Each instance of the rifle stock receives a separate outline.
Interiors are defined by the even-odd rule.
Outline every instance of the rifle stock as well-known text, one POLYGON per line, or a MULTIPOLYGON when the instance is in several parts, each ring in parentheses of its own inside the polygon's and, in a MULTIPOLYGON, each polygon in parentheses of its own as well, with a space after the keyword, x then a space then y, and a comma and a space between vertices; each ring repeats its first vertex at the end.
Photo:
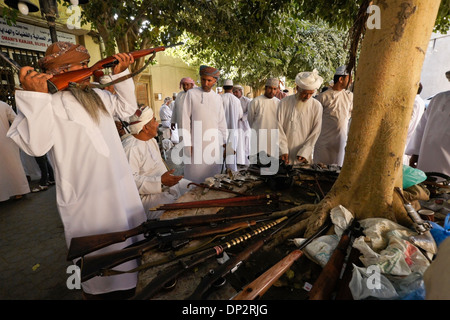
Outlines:
POLYGON ((303 251, 297 249, 293 251, 256 279, 247 286, 238 294, 232 300, 252 300, 260 298, 292 265, 293 263, 303 255, 303 251))
POLYGON ((258 216, 266 215, 269 213, 254 212, 256 213, 230 214, 216 214, 196 216, 189 216, 166 220, 149 220, 136 227, 129 230, 109 233, 78 237, 72 238, 70 244, 68 252, 67 259, 69 261, 110 245, 124 241, 130 237, 142 234, 150 235, 159 229, 174 229, 182 227, 197 225, 203 225, 228 220, 240 219, 258 216))
MULTIPOLYGON (((65 89, 69 86, 70 82, 80 82, 94 74, 94 72, 105 68, 112 67, 118 63, 117 59, 112 56, 106 58, 99 61, 89 68, 72 71, 67 72, 55 75, 48 81, 52 84, 48 88, 50 93, 55 93, 65 89)), ((135 59, 137 59, 150 54, 165 50, 168 48, 176 46, 183 43, 179 43, 174 45, 168 46, 163 46, 152 48, 145 49, 129 52, 135 59)))
POLYGON ((343 233, 339 242, 319 276, 315 282, 309 294, 309 300, 330 300, 339 280, 344 263, 345 258, 347 254, 348 248, 351 242, 351 235, 355 228, 359 227, 359 224, 354 218, 352 222, 349 226, 343 233))
POLYGON ((122 242, 126 240, 131 237, 144 233, 147 229, 145 223, 129 230, 89 236, 79 237, 72 238, 70 244, 67 259, 69 261, 100 249, 116 243, 122 242))
POLYGON ((258 299, 264 295, 270 288, 293 264, 297 260, 303 255, 302 249, 304 248, 325 231, 331 226, 327 223, 313 235, 301 244, 298 249, 294 250, 281 260, 248 285, 239 293, 232 300, 251 300, 258 299))

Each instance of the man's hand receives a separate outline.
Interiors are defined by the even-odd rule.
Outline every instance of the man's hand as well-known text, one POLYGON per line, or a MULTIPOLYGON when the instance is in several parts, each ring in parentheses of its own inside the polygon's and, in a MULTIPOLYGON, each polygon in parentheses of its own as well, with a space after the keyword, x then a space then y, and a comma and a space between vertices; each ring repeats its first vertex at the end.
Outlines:
POLYGON ((40 92, 44 93, 48 93, 47 80, 52 78, 54 76, 49 74, 43 73, 39 73, 34 70, 34 68, 27 66, 20 68, 19 75, 19 79, 23 90, 30 91, 40 92))
POLYGON ((281 155, 280 159, 281 157, 281 159, 285 164, 289 164, 289 156, 288 154, 284 154, 282 155, 281 155))
POLYGON ((119 53, 112 56, 114 57, 120 62, 115 66, 113 70, 113 74, 117 74, 122 72, 126 70, 129 66, 131 64, 135 61, 133 56, 128 53, 119 53))
POLYGON ((166 186, 170 187, 175 185, 184 177, 182 176, 176 176, 172 175, 175 170, 176 169, 172 169, 172 170, 165 172, 161 177, 161 183, 166 186))

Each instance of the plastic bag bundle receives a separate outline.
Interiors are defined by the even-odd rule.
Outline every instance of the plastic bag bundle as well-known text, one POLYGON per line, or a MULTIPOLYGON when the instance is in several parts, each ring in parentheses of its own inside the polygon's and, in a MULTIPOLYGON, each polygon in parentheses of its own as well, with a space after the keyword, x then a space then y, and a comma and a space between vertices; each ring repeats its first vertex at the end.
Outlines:
POLYGON ((439 247, 439 246, 446 238, 450 237, 450 212, 449 215, 448 213, 444 222, 444 227, 441 226, 434 222, 430 221, 432 228, 430 231, 432 235, 435 240, 437 246, 439 247))
POLYGON ((405 165, 403 165, 403 189, 406 189, 412 186, 420 183, 426 180, 427 178, 426 174, 422 171, 418 169, 405 165))

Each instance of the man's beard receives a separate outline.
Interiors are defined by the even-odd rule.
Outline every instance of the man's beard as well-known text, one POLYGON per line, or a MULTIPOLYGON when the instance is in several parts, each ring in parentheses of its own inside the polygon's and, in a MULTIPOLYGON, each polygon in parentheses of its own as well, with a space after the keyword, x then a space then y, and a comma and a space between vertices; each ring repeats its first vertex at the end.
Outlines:
POLYGON ((312 104, 312 97, 304 101, 301 100, 299 92, 298 92, 295 94, 296 98, 296 108, 299 110, 312 104))
POLYGON ((92 88, 88 87, 82 87, 84 88, 76 87, 70 87, 69 85, 69 90, 83 107, 92 119, 98 124, 100 120, 100 111, 108 115, 108 112, 103 102, 96 92, 92 88))

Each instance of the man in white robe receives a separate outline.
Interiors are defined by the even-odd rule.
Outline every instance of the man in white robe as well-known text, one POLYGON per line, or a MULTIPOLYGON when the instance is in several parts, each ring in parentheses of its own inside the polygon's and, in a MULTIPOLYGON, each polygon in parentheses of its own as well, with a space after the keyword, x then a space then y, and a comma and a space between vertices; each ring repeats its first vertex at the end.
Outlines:
MULTIPOLYGON (((23 90, 17 90, 15 96, 18 110, 18 114, 7 135, 12 139, 29 155, 38 156, 48 153, 55 172, 57 206, 64 228, 66 243, 69 248, 72 238, 90 235, 129 230, 146 221, 146 215, 138 192, 113 119, 114 114, 126 119, 137 110, 134 83, 131 78, 115 84, 117 95, 101 89, 85 90, 81 88, 72 88, 52 94, 48 91, 47 80, 60 73, 87 68, 90 56, 83 46, 65 42, 57 42, 49 46, 44 57, 39 61, 42 69, 47 73, 38 73, 31 67, 23 67, 20 71, 20 80, 23 90), (89 100, 93 104, 83 103, 82 97, 89 100)), ((84 298, 89 299, 120 297, 125 298, 133 295, 137 282, 137 272, 104 277, 97 276, 81 284, 84 298)), ((113 80, 129 74, 128 67, 135 59, 129 54, 120 53, 113 56, 119 61, 113 69, 113 80)), ((134 237, 121 242, 96 251, 89 255, 94 255, 119 250, 140 239, 134 237)), ((139 266, 136 259, 114 267, 118 270, 130 270, 139 266)), ((90 84, 88 78, 79 85, 90 84)))
POLYGON ((252 131, 250 156, 251 158, 250 163, 256 163, 255 156, 260 153, 265 153, 270 156, 278 159, 278 132, 277 111, 280 101, 275 95, 278 89, 279 81, 277 78, 270 78, 266 80, 264 95, 263 94, 253 99, 250 104, 248 111, 248 121, 252 131))
POLYGON ((171 128, 173 113, 170 107, 169 106, 172 102, 171 98, 167 97, 166 96, 164 103, 161 107, 159 113, 162 127, 161 129, 163 132, 163 138, 168 139, 173 143, 171 144, 175 144, 179 143, 178 130, 174 129, 171 128))
POLYGON ((425 104, 424 100, 420 97, 420 94, 423 88, 421 83, 419 83, 419 89, 414 102, 412 116, 409 124, 405 146, 405 153, 403 157, 403 164, 409 166, 410 160, 410 156, 406 154, 406 149, 413 136, 416 129, 422 117, 425 110, 425 104))
POLYGON ((187 91, 181 107, 182 112, 180 140, 180 144, 171 150, 172 160, 176 165, 180 160, 180 156, 182 156, 184 163, 184 175, 186 179, 198 183, 203 183, 206 178, 211 177, 221 172, 224 161, 223 157, 227 136, 227 126, 225 118, 222 99, 212 88, 216 83, 220 75, 220 71, 213 67, 201 65, 200 67, 201 87, 194 88, 187 91), (180 151, 184 151, 184 155, 180 154, 180 151))
POLYGON ((185 95, 186 92, 196 86, 194 80, 188 77, 187 77, 180 79, 180 89, 182 88, 183 90, 179 92, 176 96, 176 98, 173 102, 173 106, 171 122, 171 129, 173 130, 177 130, 177 133, 179 137, 178 131, 178 127, 179 129, 181 126, 181 118, 182 114, 181 109, 185 95))
POLYGON ((8 130, 16 117, 16 114, 11 106, 0 100, 0 152, 1 156, 0 175, 0 202, 8 200, 12 197, 19 200, 25 194, 30 193, 30 188, 23 165, 21 160, 19 147, 10 138, 6 136, 8 130))
POLYGON ((281 159, 287 164, 295 165, 312 163, 312 158, 314 146, 320 134, 322 121, 322 104, 312 97, 320 87, 324 79, 320 76, 315 68, 312 72, 300 72, 295 78, 297 94, 288 96, 281 101, 278 109, 277 116, 279 128, 279 143, 281 159))
POLYGON ((177 92, 173 92, 172 96, 172 100, 169 105, 170 110, 173 112, 176 98, 177 96, 177 92))
MULTIPOLYGON (((242 152, 238 147, 239 144, 243 144, 238 140, 243 136, 239 134, 239 129, 238 124, 242 119, 243 115, 243 111, 239 99, 234 96, 232 92, 233 88, 233 84, 232 80, 225 80, 223 85, 224 93, 220 96, 222 97, 225 116, 226 122, 227 122, 228 136, 226 152, 226 167, 233 171, 238 171, 237 162, 237 154, 242 152)), ((239 157, 243 157, 240 154, 239 157)))
POLYGON ((347 140, 349 124, 353 107, 353 93, 347 89, 351 82, 351 77, 346 70, 346 66, 341 66, 336 70, 333 81, 333 86, 318 95, 317 100, 323 105, 322 123, 321 132, 314 148, 314 163, 320 163, 328 165, 336 164, 342 168, 345 152, 345 148, 347 140))
POLYGON ((239 136, 236 157, 237 164, 240 166, 249 166, 249 162, 251 130, 248 120, 248 111, 251 99, 243 95, 243 87, 239 85, 235 85, 233 88, 233 93, 240 101, 243 113, 243 117, 238 122, 238 132, 239 136))
POLYGON ((428 107, 425 111, 406 150, 406 154, 411 156, 410 162, 410 166, 421 170, 425 172, 435 172, 450 175, 450 95, 450 91, 446 91, 438 94, 432 99, 428 107))
POLYGON ((158 124, 151 108, 146 107, 139 116, 136 114, 130 117, 130 137, 122 141, 124 150, 132 170, 133 176, 146 212, 148 219, 158 219, 163 212, 160 210, 149 210, 160 205, 166 204, 174 202, 187 191, 187 185, 191 182, 180 176, 173 176, 174 169, 168 170, 161 157, 160 150, 156 141, 154 138, 157 134, 158 124))

